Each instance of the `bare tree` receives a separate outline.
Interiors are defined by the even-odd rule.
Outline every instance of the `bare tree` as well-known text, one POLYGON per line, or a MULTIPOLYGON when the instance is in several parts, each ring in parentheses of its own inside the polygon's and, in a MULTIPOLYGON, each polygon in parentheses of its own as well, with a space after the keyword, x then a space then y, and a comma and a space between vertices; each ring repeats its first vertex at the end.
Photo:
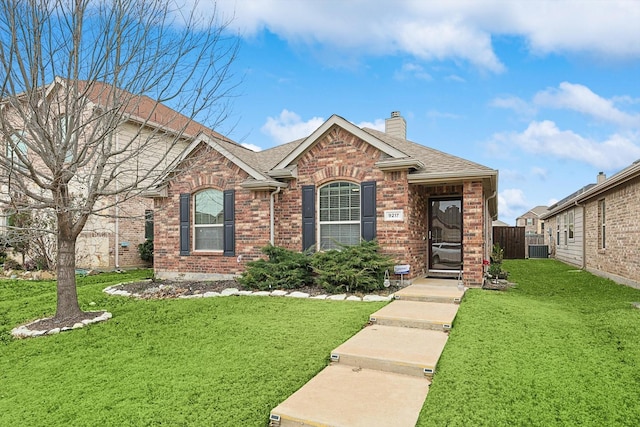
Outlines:
POLYGON ((213 130, 226 118, 231 94, 237 83, 231 71, 238 47, 238 37, 228 33, 228 21, 221 21, 213 6, 211 18, 205 19, 169 0, 0 0, 0 136, 6 145, 0 156, 1 194, 0 203, 12 210, 42 210, 54 213, 57 242, 57 308, 54 320, 62 322, 82 315, 78 302, 75 278, 76 239, 92 216, 107 215, 115 205, 136 196, 157 183, 164 176, 186 141, 207 128, 197 123, 204 123, 213 130), (28 203, 16 204, 17 198, 28 203))

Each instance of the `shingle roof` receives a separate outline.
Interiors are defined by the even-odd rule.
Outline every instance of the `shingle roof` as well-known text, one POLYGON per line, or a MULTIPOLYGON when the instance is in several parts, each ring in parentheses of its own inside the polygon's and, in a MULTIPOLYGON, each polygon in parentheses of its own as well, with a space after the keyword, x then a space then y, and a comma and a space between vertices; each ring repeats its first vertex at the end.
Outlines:
POLYGON ((363 130, 386 143, 404 152, 408 155, 424 163, 424 168, 416 171, 415 173, 429 172, 430 173, 448 173, 455 172, 463 175, 467 172, 495 172, 495 170, 471 161, 407 140, 389 135, 380 131, 368 128, 363 128, 363 130))
POLYGON ((630 165, 598 184, 589 184, 568 196, 549 208, 549 212, 543 216, 543 219, 549 218, 557 213, 562 211, 576 203, 582 203, 632 179, 640 176, 640 159, 635 161, 630 165))

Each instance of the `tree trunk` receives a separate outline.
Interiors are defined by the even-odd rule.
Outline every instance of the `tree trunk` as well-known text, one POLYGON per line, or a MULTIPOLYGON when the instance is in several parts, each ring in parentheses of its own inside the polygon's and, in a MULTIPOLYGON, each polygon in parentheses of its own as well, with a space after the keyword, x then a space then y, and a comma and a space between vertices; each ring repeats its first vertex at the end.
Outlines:
POLYGON ((57 305, 55 318, 59 320, 69 319, 77 316, 82 313, 78 303, 75 272, 75 249, 76 243, 75 239, 60 235, 60 232, 58 235, 58 252, 57 275, 57 305))

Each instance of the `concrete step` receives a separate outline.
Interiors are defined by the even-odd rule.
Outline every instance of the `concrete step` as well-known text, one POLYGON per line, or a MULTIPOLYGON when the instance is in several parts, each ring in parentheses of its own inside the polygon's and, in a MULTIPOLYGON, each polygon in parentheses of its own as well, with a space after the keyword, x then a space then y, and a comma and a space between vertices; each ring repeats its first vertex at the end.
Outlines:
POLYGON ((425 376, 430 379, 435 371, 436 365, 447 341, 448 337, 447 333, 440 331, 377 325, 373 325, 363 329, 354 336, 331 352, 331 360, 338 363, 366 369, 371 369, 421 377, 425 376))
POLYGON ((327 367, 289 398, 272 410, 270 420, 270 427, 338 426, 359 427, 414 427, 429 389, 430 381, 424 378, 358 368, 340 364, 334 364, 327 367))
POLYGON ((452 285, 450 280, 442 280, 447 282, 447 285, 437 283, 419 284, 413 284, 396 292, 395 293, 395 299, 398 299, 408 301, 415 301, 459 304, 464 296, 464 289, 459 289, 457 285, 457 281, 452 285))
POLYGON ((426 329, 439 330, 449 330, 458 311, 459 305, 455 304, 395 300, 370 316, 370 322, 373 324, 391 326, 426 329))

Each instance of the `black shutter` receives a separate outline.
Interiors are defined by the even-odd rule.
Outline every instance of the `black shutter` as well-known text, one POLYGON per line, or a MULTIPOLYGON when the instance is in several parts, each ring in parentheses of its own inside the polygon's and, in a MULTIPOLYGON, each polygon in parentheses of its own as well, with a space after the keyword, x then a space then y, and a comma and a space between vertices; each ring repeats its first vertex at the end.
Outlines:
POLYGON ((190 255, 190 193, 180 194, 180 255, 190 255))
POLYGON ((302 187, 302 250, 304 251, 310 248, 314 248, 316 243, 315 216, 315 185, 306 185, 302 187))
POLYGON ((369 241, 375 239, 376 235, 376 181, 370 181, 361 183, 361 235, 364 240, 369 241))
POLYGON ((224 228, 224 247, 223 256, 235 256, 235 190, 225 190, 223 194, 224 228))
POLYGON ((154 214, 153 210, 145 210, 145 239, 149 240, 153 240, 154 238, 154 218, 153 214, 154 214))

